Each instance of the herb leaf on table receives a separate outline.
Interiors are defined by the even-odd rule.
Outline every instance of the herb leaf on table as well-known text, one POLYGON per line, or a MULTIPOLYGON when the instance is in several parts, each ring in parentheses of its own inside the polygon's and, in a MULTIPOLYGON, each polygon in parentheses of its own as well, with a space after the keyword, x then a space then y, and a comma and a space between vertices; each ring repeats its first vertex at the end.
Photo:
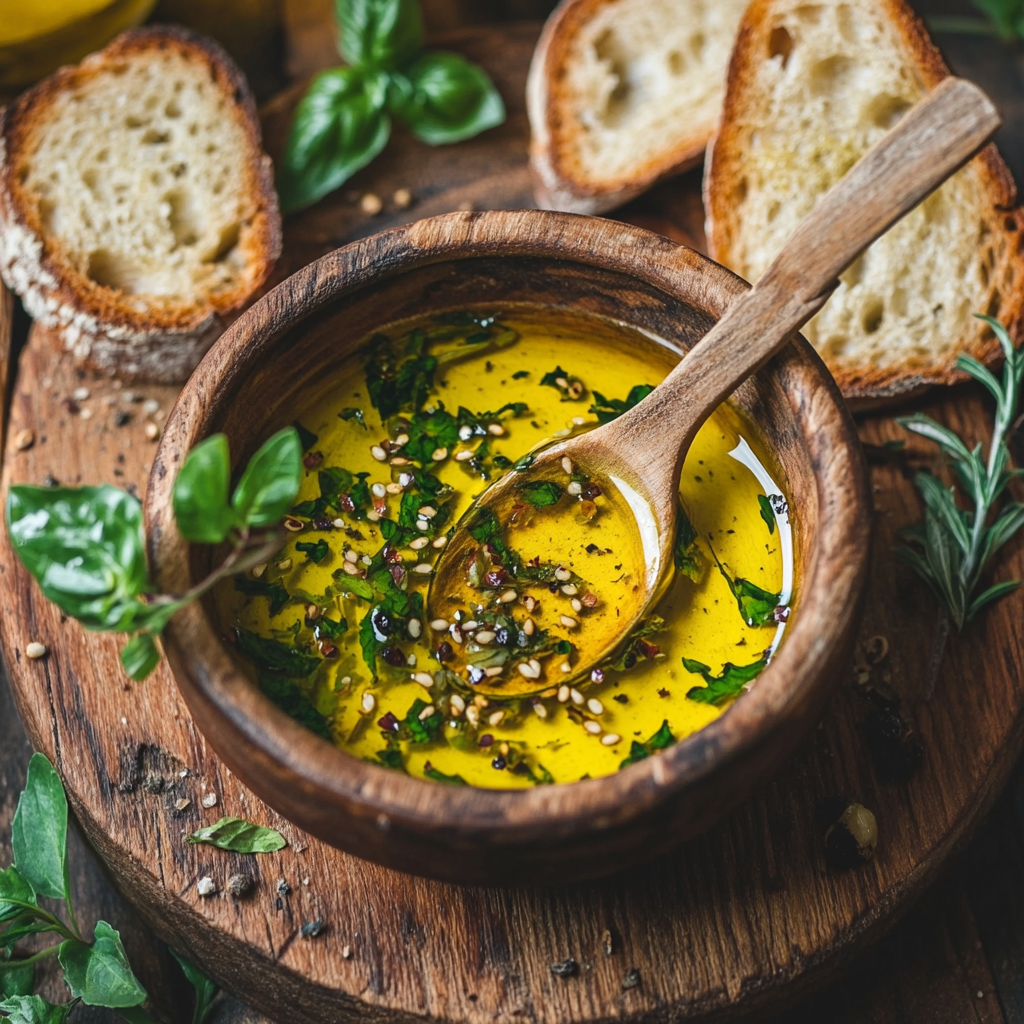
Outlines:
POLYGON ((986 459, 980 441, 971 450, 955 433, 922 413, 898 418, 899 424, 937 444, 950 462, 954 476, 974 508, 960 508, 955 487, 947 487, 931 473, 919 472, 914 479, 925 505, 924 521, 901 532, 908 545, 894 551, 926 582, 958 631, 975 618, 981 610, 1016 589, 1021 581, 1001 581, 977 593, 980 579, 992 557, 1024 524, 1024 504, 999 501, 1011 480, 1024 471, 1009 468, 1010 456, 1007 439, 1017 413, 1024 374, 1024 351, 1016 351, 1005 328, 991 317, 981 316, 996 334, 1005 356, 1001 382, 992 372, 969 356, 960 356, 956 367, 976 379, 992 394, 996 404, 992 438, 986 459))
POLYGON ((347 65, 318 73, 296 109, 278 183, 283 208, 287 213, 310 205, 336 189, 379 154, 390 137, 392 115, 403 121, 418 138, 431 145, 455 143, 501 124, 506 116, 503 102, 487 73, 455 53, 423 52, 423 25, 419 0, 335 0, 335 16, 340 28, 340 52, 347 65))
POLYGON ((189 836, 187 840, 190 844, 208 844, 226 850, 242 853, 260 853, 273 852, 283 849, 287 844, 285 838, 275 829, 258 825, 237 817, 223 817, 212 825, 201 828, 189 836))
POLYGON ((178 528, 184 538, 197 543, 230 542, 231 548, 223 563, 189 591, 179 595, 156 594, 147 574, 141 503, 132 495, 111 486, 54 488, 15 485, 10 488, 6 509, 7 528, 15 553, 41 586, 44 596, 89 630, 132 634, 120 657, 130 679, 142 680, 159 664, 158 638, 174 613, 212 588, 219 580, 266 561, 284 543, 284 533, 277 525, 297 496, 303 471, 300 433, 290 426, 271 437, 252 457, 229 501, 230 459, 226 437, 218 434, 200 443, 187 456, 173 488, 173 508, 178 528))

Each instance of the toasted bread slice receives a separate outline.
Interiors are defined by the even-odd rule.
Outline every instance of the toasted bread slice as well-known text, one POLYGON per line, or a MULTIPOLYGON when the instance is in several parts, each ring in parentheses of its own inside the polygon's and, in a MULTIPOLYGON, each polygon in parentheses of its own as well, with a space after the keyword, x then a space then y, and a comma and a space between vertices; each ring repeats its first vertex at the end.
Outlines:
POLYGON ((37 321, 56 330, 82 366, 130 379, 170 382, 184 380, 223 327, 221 315, 238 308, 261 286, 280 252, 281 227, 269 158, 263 154, 254 103, 242 74, 219 45, 183 29, 156 27, 126 32, 101 51, 43 81, 0 114, 0 273, 37 321))
POLYGON ((659 179, 699 164, 718 119, 726 69, 737 27, 748 0, 563 0, 545 25, 528 74, 527 99, 532 136, 530 153, 537 202, 543 208, 583 213, 607 211, 644 191, 659 179))
MULTIPOLYGON (((949 73, 920 21, 901 0, 754 0, 743 20, 729 69, 722 121, 705 170, 705 204, 710 255, 752 282, 757 280, 817 201, 904 112, 949 73)), ((1001 319, 1017 340, 1021 337, 1024 278, 1022 219, 1011 174, 991 145, 872 246, 842 277, 841 286, 802 332, 823 357, 847 398, 859 405, 875 404, 964 378, 954 365, 962 353, 988 363, 998 360, 1000 349, 989 327, 972 315, 983 312, 1001 319)))

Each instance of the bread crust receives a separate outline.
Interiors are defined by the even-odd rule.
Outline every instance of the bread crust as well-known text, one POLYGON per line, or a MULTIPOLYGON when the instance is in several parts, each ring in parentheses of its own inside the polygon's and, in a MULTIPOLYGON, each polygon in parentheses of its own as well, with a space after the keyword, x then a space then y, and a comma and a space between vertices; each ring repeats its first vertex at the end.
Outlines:
POLYGON ((565 115, 566 103, 565 79, 569 51, 579 31, 600 9, 617 0, 562 0, 545 23, 531 62, 527 84, 527 109, 531 129, 530 164, 537 203, 540 208, 587 214, 600 213, 619 206, 647 190, 659 180, 688 170, 701 162, 714 129, 713 125, 703 126, 665 149, 660 156, 649 159, 632 173, 598 182, 584 176, 567 151, 567 144, 574 127, 565 115))
POLYGON ((152 26, 124 32, 105 48, 74 66, 62 68, 0 111, 0 275, 21 298, 32 318, 57 332, 77 362, 86 369, 130 380, 169 383, 184 381, 224 327, 223 316, 243 305, 266 280, 281 250, 281 224, 271 162, 263 152, 256 106, 243 74, 220 45, 190 30, 173 26, 152 26), (215 295, 204 295, 189 302, 155 303, 142 310, 124 292, 96 283, 69 261, 58 240, 47 236, 36 201, 20 181, 32 154, 34 136, 59 96, 79 88, 107 72, 114 62, 135 59, 155 50, 171 50, 204 67, 219 89, 231 98, 231 110, 244 131, 247 152, 238 156, 245 161, 245 192, 256 213, 241 229, 238 244, 248 271, 238 284, 215 295))
MULTIPOLYGON (((729 201, 733 184, 740 180, 742 126, 747 94, 754 85, 755 50, 765 39, 773 9, 773 0, 753 0, 742 20, 727 73, 725 97, 718 132, 709 145, 703 185, 708 249, 711 257, 729 267, 738 225, 729 201)), ((993 224, 1006 235, 1003 250, 992 273, 986 294, 976 307, 1001 321, 1017 346, 1024 337, 1024 218, 1013 177, 994 144, 987 145, 971 162, 991 203, 993 224), (1014 287, 1002 287, 1009 280, 1014 287)), ((1003 352, 992 330, 979 320, 976 329, 946 361, 916 370, 829 367, 845 397, 859 411, 906 401, 933 386, 961 383, 969 378, 954 365, 962 353, 990 366, 1001 362, 1003 352)), ((922 22, 903 0, 878 0, 887 18, 893 24, 926 92, 950 75, 950 71, 922 22)))

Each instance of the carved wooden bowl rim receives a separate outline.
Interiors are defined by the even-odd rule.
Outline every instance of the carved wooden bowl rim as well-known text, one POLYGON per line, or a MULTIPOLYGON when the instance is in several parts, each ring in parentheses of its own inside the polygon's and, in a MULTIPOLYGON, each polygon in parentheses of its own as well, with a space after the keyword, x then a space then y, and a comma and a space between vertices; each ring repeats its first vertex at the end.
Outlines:
MULTIPOLYGON (((830 686, 827 662, 835 642, 849 633, 866 581, 870 516, 862 453, 851 419, 829 373, 805 340, 798 338, 759 374, 770 382, 785 366, 788 399, 813 465, 819 511, 814 551, 804 552, 799 604, 783 643, 754 687, 714 722, 666 750, 617 773, 592 780, 521 790, 445 787, 364 762, 321 739, 274 706, 233 661, 201 602, 193 604, 174 617, 163 638, 177 683, 203 731, 207 713, 260 754, 262 764, 250 766, 250 772, 275 771, 324 806, 375 820, 385 830, 391 822, 499 842, 534 835, 539 843, 549 828, 562 837, 627 822, 739 758, 756 756, 758 748, 815 689, 830 686), (843 481, 843 500, 825 505, 826 489, 843 481)), ((215 344, 186 385, 169 417, 153 463, 146 502, 148 547, 154 577, 162 588, 180 589, 190 575, 190 546, 175 531, 169 503, 173 478, 184 454, 208 433, 221 407, 290 327, 354 290, 427 264, 500 255, 555 258, 628 275, 716 316, 748 285, 720 265, 653 232, 601 218, 527 210, 441 215, 381 233, 332 252, 294 274, 244 313, 215 344)), ((231 752, 217 750, 231 764, 231 752)))

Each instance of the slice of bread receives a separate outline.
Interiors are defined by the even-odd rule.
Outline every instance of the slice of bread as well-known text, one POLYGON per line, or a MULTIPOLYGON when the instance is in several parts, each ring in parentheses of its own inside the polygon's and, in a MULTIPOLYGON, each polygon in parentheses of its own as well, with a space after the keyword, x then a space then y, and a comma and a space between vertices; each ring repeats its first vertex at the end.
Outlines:
POLYGON ((530 154, 537 201, 542 208, 584 213, 607 211, 644 191, 659 179, 700 163, 719 116, 727 64, 740 18, 749 0, 562 0, 545 25, 528 74, 527 99, 532 136, 530 154))
POLYGON ((183 381, 223 328, 222 315, 240 307, 264 282, 281 250, 281 226, 269 159, 262 151, 255 106, 242 74, 218 44, 180 28, 154 27, 127 32, 79 65, 62 69, 20 97, 0 115, 0 273, 35 320, 56 330, 81 366, 129 379, 168 382, 183 381))
MULTIPOLYGON (((816 202, 911 105, 949 73, 920 21, 901 0, 754 0, 743 20, 729 69, 721 126, 709 152, 704 185, 709 249, 711 256, 750 281, 756 281, 816 202)), ((954 367, 963 352, 989 364, 999 359, 999 347, 990 329, 972 314, 986 313, 999 318, 1019 341, 1022 331, 1024 225, 1010 172, 991 145, 872 246, 841 279, 841 286, 802 332, 823 357, 847 398, 859 405, 874 404, 964 378, 954 367)))

